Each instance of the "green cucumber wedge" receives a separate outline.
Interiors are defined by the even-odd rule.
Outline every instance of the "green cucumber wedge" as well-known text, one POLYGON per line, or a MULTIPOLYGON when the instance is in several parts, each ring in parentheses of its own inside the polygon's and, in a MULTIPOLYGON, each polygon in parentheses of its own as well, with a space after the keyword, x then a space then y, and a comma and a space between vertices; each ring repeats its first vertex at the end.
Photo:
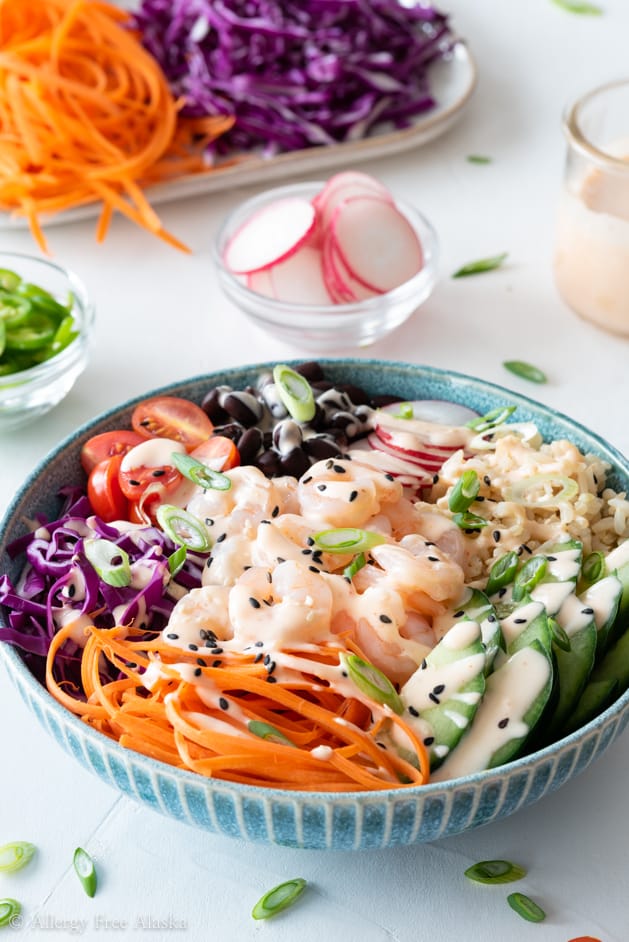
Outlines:
POLYGON ((432 768, 436 768, 455 747, 472 723, 485 689, 485 651, 480 626, 474 621, 460 620, 443 637, 401 689, 400 695, 405 707, 404 719, 415 729, 428 747, 432 768))
POLYGON ((470 620, 476 622, 480 625, 482 640, 485 646, 486 657, 485 662, 485 675, 491 671, 496 654, 503 646, 502 634, 499 621, 494 607, 484 592, 477 589, 467 588, 465 597, 456 607, 445 613, 434 618, 433 625, 438 637, 442 637, 461 619, 470 620))
POLYGON ((544 733, 545 742, 551 742, 560 738, 588 682, 594 666, 597 643, 597 631, 593 613, 576 595, 571 595, 564 603, 556 616, 557 621, 565 633, 570 643, 570 650, 564 650, 554 645, 556 677, 556 700, 544 733))
POLYGON ((562 733, 564 736, 581 728, 602 712, 617 698, 619 684, 614 678, 589 681, 580 697, 562 733))

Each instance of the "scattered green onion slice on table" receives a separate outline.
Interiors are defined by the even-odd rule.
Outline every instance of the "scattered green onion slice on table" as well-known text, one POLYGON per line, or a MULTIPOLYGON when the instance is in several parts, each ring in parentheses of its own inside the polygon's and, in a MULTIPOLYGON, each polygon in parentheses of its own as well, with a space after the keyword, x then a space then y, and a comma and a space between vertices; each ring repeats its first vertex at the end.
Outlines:
POLYGON ((550 472, 537 474, 519 480, 505 488, 503 499, 531 507, 550 507, 555 506, 562 502, 571 500, 578 495, 578 483, 569 477, 550 472))
POLYGON ((372 664, 353 654, 342 654, 341 659, 341 665, 349 677, 360 690, 375 701, 391 708, 396 714, 401 715, 404 711, 404 705, 394 686, 385 674, 372 664))
POLYGON ((563 627, 559 623, 554 617, 548 617, 547 622, 551 633, 552 643, 561 650, 568 652, 571 650, 571 643, 570 638, 563 627))
POLYGON ((211 489, 225 491, 230 489, 232 485, 231 479, 226 475, 210 468, 190 455, 183 453, 173 452, 172 457, 172 463, 185 477, 194 483, 206 489, 211 489))
POLYGON ((516 892, 511 894, 507 897, 507 901, 513 910, 526 920, 533 922, 541 922, 546 918, 546 914, 542 908, 534 901, 524 894, 516 892))
POLYGON ((94 862, 90 855, 82 848, 78 847, 74 852, 73 861, 73 865, 79 879, 86 893, 90 897, 94 897, 97 887, 97 876, 94 862))
POLYGON ((513 589, 513 600, 517 602, 522 600, 526 594, 530 592, 542 579, 547 572, 548 564, 546 557, 541 555, 530 557, 515 577, 513 589))
POLYGON ((0 899, 0 927, 11 925, 18 929, 17 924, 13 922, 21 912, 21 905, 17 900, 10 898, 0 899))
POLYGON ((600 6, 581 0, 552 0, 556 5, 568 12, 580 15, 589 15, 598 16, 603 15, 603 10, 600 6))
POLYGON ((588 587, 599 580, 605 574, 605 561, 604 554, 599 551, 593 551, 584 560, 581 571, 580 587, 583 589, 588 587))
POLYGON ((187 558, 187 548, 181 544, 168 558, 169 573, 172 576, 176 575, 182 568, 187 558))
POLYGON ((113 542, 103 538, 84 539, 83 546, 85 556, 103 581, 109 585, 116 587, 128 586, 131 581, 131 571, 129 557, 126 551, 113 542))
POLYGON ((519 564, 519 557, 514 551, 510 551, 498 559, 492 566, 489 575, 485 590, 486 595, 490 596, 513 581, 519 564))
POLYGON ((294 743, 273 725, 262 721, 255 721, 253 720, 248 723, 248 730, 254 735, 262 739, 272 741, 284 745, 295 747, 294 743))
POLYGON ((515 375, 523 379, 539 384, 543 384, 547 382, 547 376, 541 369, 527 362, 519 360, 509 360, 503 362, 503 367, 515 375))
POLYGON ((516 881, 522 878, 526 875, 526 870, 519 865, 506 860, 498 859, 481 861, 471 866, 464 871, 464 875, 469 879, 475 882, 486 884, 502 884, 516 881))
POLYGON ((309 383, 303 376, 284 364, 274 366, 273 377, 281 400, 292 417, 298 422, 308 422, 315 416, 316 406, 312 389, 309 383))
POLYGON ((36 851, 36 846, 32 843, 20 841, 8 843, 0 847, 0 872, 7 873, 15 872, 22 869, 29 863, 36 851))
POLYGON ((265 919, 273 916, 290 906, 301 896, 307 885, 307 881, 302 878, 295 878, 278 885, 263 895, 253 908, 252 915, 254 919, 265 919))
POLYGON ((488 525, 488 521, 484 518, 478 515, 468 512, 459 512, 454 514, 452 520, 458 527, 464 530, 476 530, 488 525))
POLYGON ((453 512, 462 512, 467 510, 475 500, 478 495, 480 488, 480 481, 475 470, 467 469, 463 473, 455 485, 449 496, 448 501, 449 509, 453 512))
POLYGON ((366 556, 361 552, 355 556, 351 563, 342 571, 345 578, 351 580, 356 573, 366 565, 366 556))
POLYGON ((515 412, 517 406, 507 406, 505 407, 499 407, 492 410, 484 415, 469 421, 466 426, 478 432, 483 432, 502 424, 515 412))
POLYGON ((211 548, 211 542, 208 530, 202 521, 184 509, 168 504, 161 504, 157 509, 156 513, 157 521, 166 534, 177 544, 186 547, 186 549, 198 552, 208 552, 211 548))
POLYGON ((505 252, 500 254, 493 256, 477 260, 466 264, 453 273, 452 278, 459 278, 488 272, 499 268, 509 255, 505 252))
POLYGON ((317 548, 329 553, 359 553, 385 542, 386 538, 382 534, 355 528, 337 528, 318 532, 312 536, 317 548))
POLYGON ((488 156, 484 155, 476 154, 471 154, 466 157, 468 162, 473 164, 480 165, 486 165, 492 163, 492 158, 488 156))

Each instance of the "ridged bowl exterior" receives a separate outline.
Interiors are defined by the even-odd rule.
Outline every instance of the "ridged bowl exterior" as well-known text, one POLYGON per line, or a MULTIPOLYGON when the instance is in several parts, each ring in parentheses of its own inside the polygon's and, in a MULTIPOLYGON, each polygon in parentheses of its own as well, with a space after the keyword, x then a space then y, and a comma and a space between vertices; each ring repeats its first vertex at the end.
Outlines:
MULTIPOLYGON (((64 750, 110 785, 158 812, 199 828, 253 842, 302 848, 347 850, 390 847, 432 841, 467 831, 509 815, 545 796, 585 769, 622 733, 629 719, 629 691, 586 727, 545 749, 496 769, 444 783, 367 793, 326 794, 265 789, 206 779, 127 750, 84 724, 55 701, 27 669, 16 649, 0 644, 0 655, 16 688, 31 711, 64 750)), ((517 404, 519 421, 535 421, 545 438, 567 438, 586 452, 595 452, 612 465, 609 481, 617 489, 629 490, 629 463, 616 450, 573 421, 530 400, 477 379, 430 368, 373 360, 321 360, 329 378, 355 383, 373 392, 389 392, 404 399, 441 398, 461 402, 483 413, 498 406, 517 404)), ((54 516, 58 505, 56 494, 59 486, 82 482, 78 457, 82 443, 93 434, 126 424, 136 400, 91 421, 54 449, 31 475, 13 501, 0 527, 0 571, 15 577, 22 563, 9 559, 5 546, 25 531, 23 521, 40 511, 54 516)), ((184 396, 199 401, 212 386, 222 384, 239 388, 252 382, 271 365, 260 364, 196 378, 155 391, 184 396)))

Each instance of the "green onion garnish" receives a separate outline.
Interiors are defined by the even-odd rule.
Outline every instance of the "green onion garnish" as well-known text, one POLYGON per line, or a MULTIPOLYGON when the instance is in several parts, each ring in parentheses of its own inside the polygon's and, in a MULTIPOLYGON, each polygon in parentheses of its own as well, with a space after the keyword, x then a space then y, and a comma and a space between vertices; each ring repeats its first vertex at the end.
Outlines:
POLYGON ((486 595, 491 596, 500 589, 507 585, 514 579, 519 563, 519 558, 515 552, 511 551, 502 556, 495 562, 491 568, 485 590, 486 595))
POLYGON ((599 580, 604 575, 605 569, 605 561, 604 554, 599 551, 594 551, 587 556, 584 561, 582 566, 580 583, 582 588, 586 588, 599 580))
POLYGON ((466 157, 468 162, 473 164, 480 165, 484 165, 492 163, 492 158, 488 156, 475 154, 471 154, 466 157))
POLYGON ((471 866, 464 871, 465 876, 472 881, 487 884, 502 884, 515 881, 523 878, 526 874, 526 870, 522 867, 509 861, 497 859, 481 861, 471 866))
POLYGON ((342 654, 341 659, 341 665, 351 679, 360 690, 373 700, 389 707, 400 716, 404 711, 404 705, 394 686, 385 674, 373 665, 354 654, 342 654))
POLYGON ((86 557, 104 583, 116 587, 124 587, 129 585, 131 581, 131 569, 128 554, 114 542, 101 538, 84 539, 83 546, 86 557))
POLYGON ((304 423, 308 422, 315 416, 316 406, 312 389, 307 380, 300 374, 286 365, 281 364, 274 367, 273 376, 280 397, 289 413, 296 421, 304 423))
POLYGON ((294 903, 303 892, 307 885, 307 881, 302 878, 296 878, 278 885, 263 895, 253 908, 252 915, 254 919, 265 919, 273 916, 282 911, 294 903))
POLYGON ((453 273, 452 278, 459 278, 487 272, 499 268, 509 255, 505 252, 498 255, 482 259, 466 264, 453 273))
POLYGON ((578 483, 570 477, 549 472, 537 474, 519 480, 505 488, 504 499, 531 507, 538 507, 555 506, 564 501, 571 500, 578 495, 578 483))
POLYGON ((345 578, 351 580, 356 573, 366 565, 366 558, 364 553, 359 553, 345 569, 344 568, 343 574, 345 578))
POLYGON ((355 528, 338 528, 318 532, 312 536, 317 548, 330 553, 347 553, 362 552, 387 541, 382 534, 355 528))
POLYGON ((450 510, 455 513, 466 511, 475 500, 478 495, 480 488, 480 482, 477 474, 475 470, 468 469, 464 471, 449 495, 448 504, 450 510))
POLYGON ((10 898, 4 898, 0 900, 0 927, 10 926, 14 928, 21 928, 22 923, 20 918, 21 910, 21 905, 17 900, 10 898))
POLYGON ((92 858, 86 851, 79 847, 74 851, 73 864, 74 868, 85 891, 89 897, 94 897, 97 887, 97 876, 95 866, 92 858))
POLYGON ((30 862, 36 850, 35 845, 27 842, 11 842, 0 847, 0 872, 8 873, 17 871, 22 869, 30 862))
POLYGON ((254 735, 260 738, 288 746, 295 747, 294 743, 272 724, 260 721, 250 721, 248 724, 249 731, 254 735))
POLYGON ((547 622, 552 638, 552 643, 561 650, 568 652, 571 650, 571 643, 570 638, 564 629, 555 618, 548 617, 547 622))
POLYGON ((547 382, 547 376, 542 370, 535 366, 524 361, 517 360, 503 361, 503 367, 515 375, 523 379, 539 384, 543 384, 547 382))
POLYGON ((545 556, 539 555, 530 558, 524 565, 515 577, 512 597, 514 601, 521 601, 542 579, 547 572, 548 564, 545 556))
POLYGON ((157 509, 156 514, 157 520, 162 529, 171 539, 175 543, 195 552, 208 552, 211 548, 211 541, 209 533, 204 523, 199 519, 184 509, 168 504, 161 504, 157 509))
POLYGON ((11 292, 15 290, 19 284, 21 280, 20 276, 12 270, 2 268, 0 271, 0 288, 6 291, 11 292))
POLYGON ((395 413, 395 417, 407 420, 410 420, 414 418, 414 411, 412 406, 409 402, 399 403, 399 411, 395 413))
POLYGON ((460 512, 454 514, 452 518, 453 522, 460 528, 466 530, 477 530, 488 525, 488 521, 484 518, 475 514, 468 512, 460 512))
POLYGON ((515 412, 517 406, 508 406, 494 409, 484 415, 469 421, 466 426, 478 432, 483 432, 502 424, 515 412))
POLYGON ((589 15, 598 16, 603 15, 603 9, 597 5, 581 0, 552 0, 556 5, 570 13, 581 15, 589 15))
POLYGON ((187 548, 181 544, 168 558, 169 574, 174 577, 182 568, 187 558, 187 548))
POLYGON ((212 489, 224 491, 229 490, 232 485, 231 479, 226 475, 220 472, 215 471, 186 453, 173 452, 172 457, 172 463, 183 475, 194 483, 206 489, 212 489))
POLYGON ((524 894, 515 892, 511 894, 507 897, 507 901, 513 910, 526 920, 533 922, 540 922, 545 920, 546 914, 540 906, 524 894))

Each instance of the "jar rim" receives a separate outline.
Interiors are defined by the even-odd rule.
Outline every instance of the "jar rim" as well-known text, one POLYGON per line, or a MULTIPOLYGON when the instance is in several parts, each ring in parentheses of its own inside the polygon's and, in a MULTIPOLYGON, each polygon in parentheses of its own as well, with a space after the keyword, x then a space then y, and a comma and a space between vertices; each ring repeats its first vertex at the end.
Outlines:
POLYGON ((612 81, 594 88, 580 97, 565 109, 563 120, 563 129, 568 142, 577 150, 602 167, 621 173, 629 173, 629 157, 624 159, 614 155, 596 146, 583 131, 581 125, 581 117, 583 109, 595 98, 612 90, 625 86, 629 89, 629 77, 612 81))

